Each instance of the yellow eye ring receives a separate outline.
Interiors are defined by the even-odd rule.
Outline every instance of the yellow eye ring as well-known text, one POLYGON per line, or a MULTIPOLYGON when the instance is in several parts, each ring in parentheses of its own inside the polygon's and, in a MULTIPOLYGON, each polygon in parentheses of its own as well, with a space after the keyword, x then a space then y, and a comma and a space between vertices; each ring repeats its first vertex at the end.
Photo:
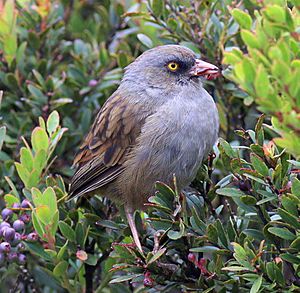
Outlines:
POLYGON ((175 62, 169 62, 167 66, 170 71, 174 72, 178 70, 179 66, 179 64, 175 62))

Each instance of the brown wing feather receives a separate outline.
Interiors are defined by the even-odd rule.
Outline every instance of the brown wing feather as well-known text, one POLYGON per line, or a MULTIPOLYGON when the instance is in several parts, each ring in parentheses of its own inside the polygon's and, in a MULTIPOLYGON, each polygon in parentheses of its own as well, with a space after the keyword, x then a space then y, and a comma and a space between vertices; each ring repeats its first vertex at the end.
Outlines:
POLYGON ((142 125, 144 121, 141 104, 133 103, 130 104, 130 100, 116 94, 110 97, 99 112, 94 123, 80 148, 79 152, 74 159, 74 163, 79 165, 71 181, 69 196, 72 197, 92 192, 114 180, 122 172, 123 168, 122 164, 125 156, 130 151, 130 147, 135 143, 137 138, 140 133, 142 125))

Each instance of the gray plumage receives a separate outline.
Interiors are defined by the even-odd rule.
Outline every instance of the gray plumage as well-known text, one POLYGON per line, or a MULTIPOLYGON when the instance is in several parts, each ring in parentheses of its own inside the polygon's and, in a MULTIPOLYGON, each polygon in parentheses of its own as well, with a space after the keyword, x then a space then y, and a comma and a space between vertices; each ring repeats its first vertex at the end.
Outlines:
POLYGON ((175 173, 178 182, 178 186, 181 190, 193 180, 202 161, 217 140, 219 125, 217 108, 212 98, 203 87, 198 75, 212 77, 217 74, 217 68, 212 65, 196 59, 195 54, 190 50, 184 47, 175 45, 168 45, 151 49, 143 54, 127 67, 122 81, 118 89, 106 102, 98 114, 90 132, 87 136, 74 162, 79 165, 70 185, 70 196, 90 195, 98 193, 125 205, 130 213, 137 208, 141 208, 149 196, 154 195, 154 185, 157 180, 170 184, 175 173), (172 66, 177 68, 174 72, 172 66))

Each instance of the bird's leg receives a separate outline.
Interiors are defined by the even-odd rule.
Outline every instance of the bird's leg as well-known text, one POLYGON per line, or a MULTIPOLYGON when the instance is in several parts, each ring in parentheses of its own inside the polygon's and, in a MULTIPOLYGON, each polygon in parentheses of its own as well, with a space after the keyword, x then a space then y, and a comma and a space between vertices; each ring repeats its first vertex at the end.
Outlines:
POLYGON ((140 251, 142 254, 143 252, 142 247, 139 239, 138 234, 134 220, 133 214, 133 210, 127 206, 125 206, 125 212, 128 222, 129 225, 131 230, 134 241, 136 245, 140 251))

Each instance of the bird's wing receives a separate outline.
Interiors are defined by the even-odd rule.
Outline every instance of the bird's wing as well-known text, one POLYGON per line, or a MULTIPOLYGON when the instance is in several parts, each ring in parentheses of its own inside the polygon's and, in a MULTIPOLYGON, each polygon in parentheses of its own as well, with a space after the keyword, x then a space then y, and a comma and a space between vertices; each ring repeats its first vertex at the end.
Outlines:
POLYGON ((112 181, 117 178, 119 174, 123 171, 123 164, 125 156, 129 152, 131 147, 135 144, 136 140, 140 133, 144 120, 143 109, 140 103, 129 103, 129 99, 116 94, 108 99, 98 114, 94 123, 80 148, 79 152, 74 159, 74 163, 79 165, 71 181, 69 196, 70 198, 92 192, 112 181))

